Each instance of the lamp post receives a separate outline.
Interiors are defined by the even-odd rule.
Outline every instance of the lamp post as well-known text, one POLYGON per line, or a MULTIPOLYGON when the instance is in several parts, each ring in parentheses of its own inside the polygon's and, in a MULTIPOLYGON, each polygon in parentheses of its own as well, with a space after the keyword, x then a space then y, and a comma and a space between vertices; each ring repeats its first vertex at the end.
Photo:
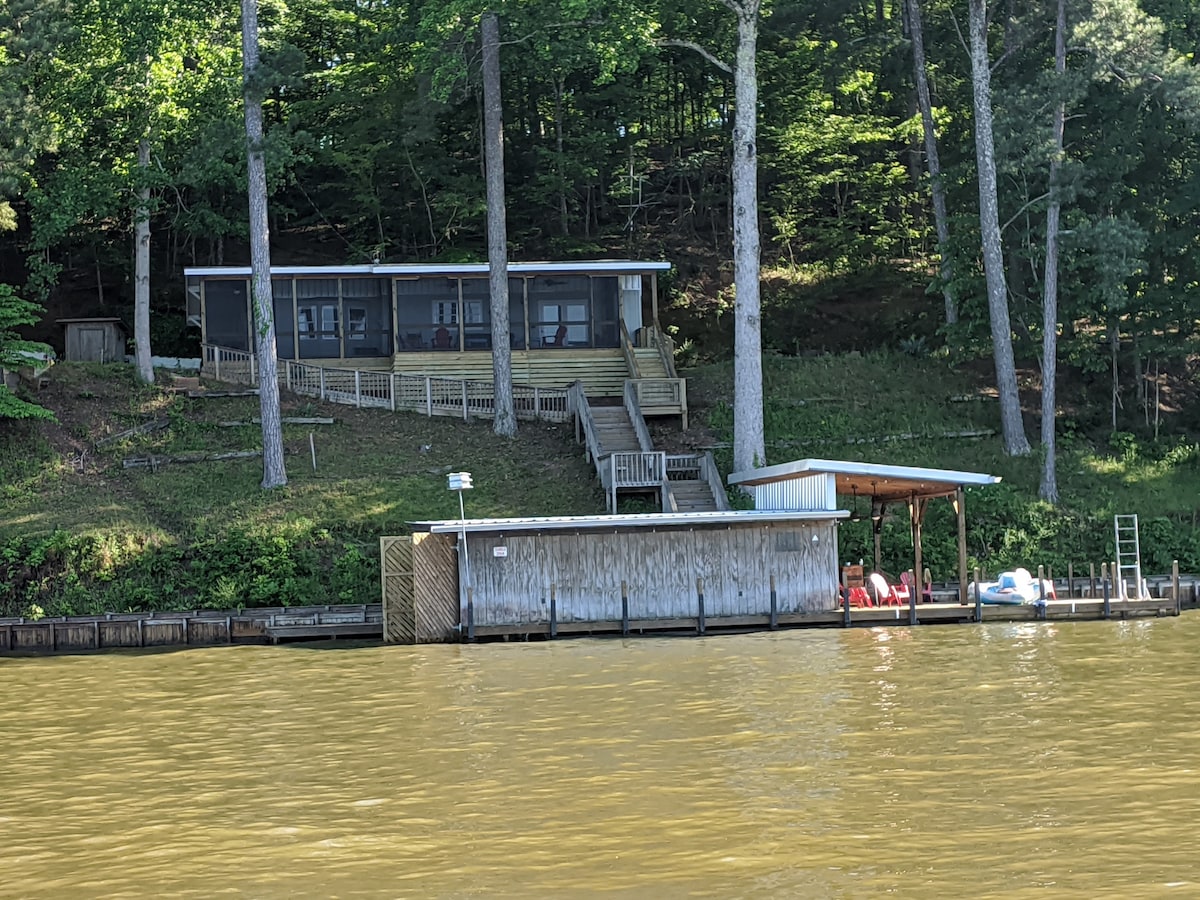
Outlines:
POLYGON ((470 590, 471 582, 469 564, 469 558, 467 552, 465 522, 465 514, 462 491, 473 488, 471 473, 467 472, 448 473, 447 479, 448 489, 458 493, 460 508, 460 526, 461 550, 464 567, 464 573, 468 591, 470 590))

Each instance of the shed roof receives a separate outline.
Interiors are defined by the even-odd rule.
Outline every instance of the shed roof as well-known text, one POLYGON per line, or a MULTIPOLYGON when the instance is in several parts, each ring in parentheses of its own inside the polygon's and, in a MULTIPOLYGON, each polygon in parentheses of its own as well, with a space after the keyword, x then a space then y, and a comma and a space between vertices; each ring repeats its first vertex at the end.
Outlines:
POLYGON ((1002 481, 999 476, 963 471, 819 459, 804 459, 730 474, 727 481, 733 485, 750 486, 761 485, 822 474, 834 474, 837 494, 856 494, 886 501, 894 501, 945 496, 955 493, 959 487, 994 484, 1002 481))
MULTIPOLYGON (((442 276, 465 275, 488 275, 488 263, 403 263, 391 264, 325 266, 271 266, 271 276, 322 276, 329 277, 361 275, 398 276, 437 275, 442 276)), ((513 274, 588 273, 632 274, 670 270, 670 262, 633 260, 581 260, 576 261, 510 262, 507 270, 513 274)), ((250 266, 229 266, 225 267, 191 267, 184 270, 185 276, 248 277, 252 274, 250 266)))
POLYGON ((99 324, 114 323, 123 325, 123 320, 117 317, 76 317, 74 318, 60 318, 55 320, 57 324, 63 325, 72 324, 99 324))
POLYGON ((548 530, 602 530, 648 528, 679 528, 695 526, 788 522, 823 521, 848 518, 848 510, 824 511, 768 511, 734 510, 715 512, 662 513, 619 515, 603 515, 502 518, 409 522, 415 530, 439 533, 457 533, 463 531, 470 533, 539 531, 548 530))

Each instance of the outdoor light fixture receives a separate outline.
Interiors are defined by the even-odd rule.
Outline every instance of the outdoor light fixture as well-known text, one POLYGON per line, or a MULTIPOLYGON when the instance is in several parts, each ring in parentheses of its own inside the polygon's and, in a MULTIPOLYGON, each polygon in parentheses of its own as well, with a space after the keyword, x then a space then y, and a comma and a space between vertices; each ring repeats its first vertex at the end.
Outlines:
POLYGON ((467 472, 454 472, 447 475, 447 482, 448 490, 457 491, 460 505, 460 523, 461 549, 464 568, 464 574, 468 590, 471 583, 469 565, 469 558, 467 554, 465 522, 465 514, 462 491, 473 488, 471 473, 467 472))

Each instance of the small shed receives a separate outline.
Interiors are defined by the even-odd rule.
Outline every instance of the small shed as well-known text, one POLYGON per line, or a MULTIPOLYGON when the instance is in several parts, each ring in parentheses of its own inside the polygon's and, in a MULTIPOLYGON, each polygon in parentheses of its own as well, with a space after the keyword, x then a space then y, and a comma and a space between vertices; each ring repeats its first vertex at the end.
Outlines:
POLYGON ((64 318, 56 321, 65 328, 65 359, 70 361, 112 362, 124 360, 126 332, 121 319, 113 317, 97 317, 93 318, 64 318))
POLYGON ((956 512, 958 536, 958 567, 960 601, 966 603, 967 579, 965 492, 966 486, 983 486, 1000 482, 1001 478, 983 473, 824 459, 805 459, 729 474, 727 483, 751 489, 757 510, 834 510, 839 497, 870 498, 874 543, 874 566, 880 568, 882 519, 889 506, 906 505, 914 544, 914 571, 919 579, 923 570, 921 533, 927 507, 931 499, 944 497, 950 500, 956 512))

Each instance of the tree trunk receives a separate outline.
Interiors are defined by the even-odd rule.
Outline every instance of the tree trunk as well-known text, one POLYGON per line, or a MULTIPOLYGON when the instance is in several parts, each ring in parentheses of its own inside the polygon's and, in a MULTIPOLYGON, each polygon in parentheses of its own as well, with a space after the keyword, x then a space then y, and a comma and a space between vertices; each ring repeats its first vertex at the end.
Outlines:
POLYGON ((765 464, 760 293, 760 242, 757 197, 757 99, 756 46, 760 0, 726 0, 738 18, 738 43, 734 70, 735 100, 732 157, 735 306, 734 418, 733 463, 735 471, 744 471, 765 464))
POLYGON ((276 341, 271 284, 267 192, 263 143, 262 87, 258 80, 259 56, 257 14, 257 0, 241 0, 244 86, 244 113, 248 160, 249 231, 252 277, 251 288, 255 349, 257 354, 264 467, 263 489, 271 489, 287 485, 282 439, 276 341))
POLYGON ((136 371, 138 380, 149 385, 154 381, 150 335, 150 192, 148 181, 150 160, 150 147, 148 139, 142 138, 138 145, 138 172, 141 182, 137 196, 135 239, 135 270, 134 327, 136 371))
POLYGON ((910 36, 912 41, 914 71, 918 104, 922 120, 927 166, 930 178, 932 200, 940 263, 945 318, 946 324, 955 324, 958 318, 957 304, 951 286, 952 266, 949 254, 949 232, 945 190, 942 176, 927 73, 927 66, 923 38, 923 27, 920 0, 907 0, 910 36))
POLYGON ((482 76, 484 100, 484 140, 486 183, 490 308, 493 364, 494 433, 507 437, 514 437, 518 431, 514 407, 511 370, 511 350, 509 330, 508 269, 504 173, 504 155, 498 18, 495 12, 486 12, 481 19, 482 49, 482 76))
POLYGON ((569 237, 569 217, 565 163, 563 115, 563 98, 565 91, 565 79, 563 75, 557 73, 554 77, 555 103, 556 167, 558 180, 560 227, 560 234, 564 237, 569 237))
POLYGON ((999 394, 1002 431, 1005 452, 1011 456, 1026 455, 1031 449, 1023 428, 1013 353, 997 195, 985 0, 969 0, 970 16, 970 37, 982 246, 997 386, 999 394))
MULTIPOLYGON (((1049 167, 1050 200, 1047 211, 1043 306, 1043 338, 1041 436, 1044 452, 1043 468, 1039 492, 1041 499, 1057 504, 1059 498, 1056 475, 1056 392, 1059 226, 1061 204, 1058 182, 1064 143, 1065 104, 1061 97, 1054 108, 1053 121, 1054 148, 1049 167)), ((1057 0, 1057 12, 1055 42, 1055 63, 1056 81, 1061 92, 1066 69, 1065 34, 1066 30, 1066 0, 1057 0)))

